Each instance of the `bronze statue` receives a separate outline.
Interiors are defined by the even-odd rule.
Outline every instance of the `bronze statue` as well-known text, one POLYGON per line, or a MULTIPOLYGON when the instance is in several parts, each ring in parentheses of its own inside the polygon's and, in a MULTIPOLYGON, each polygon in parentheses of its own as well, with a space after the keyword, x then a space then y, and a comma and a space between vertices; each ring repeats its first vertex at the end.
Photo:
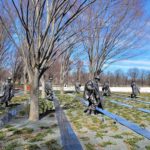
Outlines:
POLYGON ((132 81, 131 84, 132 91, 131 96, 131 98, 136 98, 137 96, 140 92, 139 88, 136 84, 135 81, 132 81))
POLYGON ((79 81, 78 80, 75 84, 75 89, 76 93, 80 93, 81 89, 80 90, 81 85, 79 81))
POLYGON ((109 81, 106 81, 103 85, 102 89, 103 95, 104 96, 110 96, 111 94, 111 93, 109 85, 109 81))
POLYGON ((84 111, 85 113, 88 112, 88 114, 91 114, 93 111, 96 115, 97 111, 94 109, 97 107, 104 109, 103 103, 104 101, 101 95, 99 90, 99 86, 98 84, 100 81, 100 75, 95 75, 94 79, 93 80, 89 80, 85 85, 84 93, 84 97, 87 101, 88 99, 89 104, 88 108, 84 111))
POLYGON ((45 90, 47 97, 45 97, 49 100, 53 101, 54 96, 53 98, 54 95, 52 87, 52 82, 53 78, 51 76, 47 82, 46 82, 45 86, 45 90))
POLYGON ((11 81, 13 80, 9 77, 5 83, 3 87, 3 95, 1 95, 0 99, 0 103, 5 103, 5 106, 8 107, 8 102, 11 101, 11 100, 14 95, 13 85, 11 81))

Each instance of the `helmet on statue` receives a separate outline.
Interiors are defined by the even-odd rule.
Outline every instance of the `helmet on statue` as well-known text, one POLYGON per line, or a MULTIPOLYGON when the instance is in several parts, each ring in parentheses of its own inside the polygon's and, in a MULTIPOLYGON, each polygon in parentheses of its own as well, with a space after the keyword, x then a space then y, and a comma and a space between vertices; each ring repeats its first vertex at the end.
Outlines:
POLYGON ((53 80, 53 77, 51 76, 49 76, 49 80, 53 80))
POLYGON ((8 77, 7 80, 12 80, 12 78, 10 77, 8 77))
POLYGON ((100 77, 101 76, 97 75, 93 78, 95 79, 99 81, 100 81, 100 77))

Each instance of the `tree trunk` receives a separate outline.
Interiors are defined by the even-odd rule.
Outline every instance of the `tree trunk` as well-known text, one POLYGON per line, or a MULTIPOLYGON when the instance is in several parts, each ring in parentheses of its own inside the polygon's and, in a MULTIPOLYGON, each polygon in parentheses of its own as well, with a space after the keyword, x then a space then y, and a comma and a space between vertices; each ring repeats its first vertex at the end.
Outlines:
POLYGON ((29 120, 31 121, 35 121, 39 120, 39 103, 38 99, 39 95, 39 74, 38 69, 36 69, 34 74, 32 83, 31 92, 31 98, 30 109, 29 120))
POLYGON ((61 64, 60 77, 60 94, 64 94, 64 72, 63 74, 64 68, 63 63, 61 64))
POLYGON ((27 94, 27 79, 26 74, 26 70, 24 68, 24 94, 27 94))
POLYGON ((26 96, 27 92, 27 83, 28 82, 24 81, 24 93, 26 96))
POLYGON ((61 85, 60 90, 60 94, 64 94, 64 84, 63 73, 62 76, 59 78, 61 78, 60 81, 60 87, 61 85))
POLYGON ((78 68, 77 75, 77 79, 80 83, 81 79, 80 77, 81 75, 81 70, 82 69, 78 68))
POLYGON ((41 78, 42 89, 41 94, 41 98, 45 98, 46 97, 45 92, 45 81, 44 74, 41 78))
POLYGON ((94 76, 94 71, 93 62, 90 62, 89 70, 90 72, 89 79, 92 80, 94 76))

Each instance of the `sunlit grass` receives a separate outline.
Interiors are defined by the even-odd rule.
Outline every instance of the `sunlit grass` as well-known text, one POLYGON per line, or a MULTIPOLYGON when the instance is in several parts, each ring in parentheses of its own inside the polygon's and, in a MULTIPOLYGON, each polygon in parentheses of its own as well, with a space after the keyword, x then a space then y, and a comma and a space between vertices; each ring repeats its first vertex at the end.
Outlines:
MULTIPOLYGON (((135 144, 139 141, 143 140, 143 138, 136 138, 135 136, 136 134, 130 130, 123 131, 122 132, 118 126, 118 123, 117 123, 111 119, 105 116, 102 116, 105 118, 105 122, 102 122, 98 115, 94 116, 94 115, 90 116, 86 115, 83 111, 85 110, 85 107, 81 104, 79 100, 74 100, 74 97, 69 95, 65 96, 58 95, 58 97, 61 103, 62 107, 67 105, 67 109, 65 109, 65 111, 75 131, 77 131, 78 135, 79 136, 81 141, 86 144, 85 145, 86 149, 97 149, 97 145, 100 150, 102 148, 100 147, 105 147, 119 144, 114 142, 114 139, 118 139, 122 141, 123 143, 127 144, 129 148, 137 148, 135 144), (103 141, 95 145, 90 140, 94 138, 99 138, 103 141), (134 142, 135 140, 136 142, 133 146, 134 147, 130 147, 130 143, 134 142), (110 138, 110 140, 106 140, 106 136, 110 138)), ((130 121, 138 124, 143 128, 147 127, 148 125, 148 117, 150 118, 147 114, 141 112, 136 110, 137 109, 131 109, 120 106, 114 104, 109 102, 112 98, 110 97, 106 97, 105 100, 105 109, 126 119, 130 121)), ((144 105, 139 103, 139 104, 134 105, 137 106, 144 107, 144 105)), ((117 100, 124 103, 124 101, 118 98, 114 100, 117 100)), ((129 104, 133 105, 135 102, 130 102, 129 100, 129 104)), ((82 94, 81 94, 76 95, 81 97, 84 95, 82 94)))
POLYGON ((105 147, 109 145, 116 145, 116 143, 109 141, 105 141, 107 142, 103 142, 99 144, 101 147, 105 147))
POLYGON ((139 147, 136 145, 137 142, 143 139, 144 138, 134 137, 133 138, 129 138, 123 141, 129 145, 130 149, 135 149, 139 147))
POLYGON ((93 150, 94 145, 89 143, 87 144, 85 144, 86 150, 93 150))
POLYGON ((47 146, 49 150, 62 150, 62 148, 55 139, 52 139, 50 140, 45 143, 47 146))
POLYGON ((17 141, 13 141, 15 142, 12 142, 8 144, 5 146, 5 150, 15 150, 15 148, 20 146, 20 143, 17 141))

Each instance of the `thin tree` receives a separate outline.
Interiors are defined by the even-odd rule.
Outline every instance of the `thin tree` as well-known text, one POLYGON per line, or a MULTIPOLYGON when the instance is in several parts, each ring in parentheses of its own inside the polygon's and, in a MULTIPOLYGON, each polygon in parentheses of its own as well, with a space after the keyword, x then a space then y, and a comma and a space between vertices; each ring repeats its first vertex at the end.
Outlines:
POLYGON ((138 46, 137 42, 142 43, 141 35, 143 35, 143 31, 141 27, 143 24, 144 16, 140 10, 143 8, 141 0, 112 1, 106 0, 104 1, 98 1, 93 5, 88 8, 85 13, 79 21, 79 28, 85 27, 84 33, 81 29, 81 35, 83 43, 84 48, 87 54, 87 58, 89 62, 89 70, 91 79, 96 70, 100 69, 104 69, 113 63, 122 59, 129 58, 139 54, 138 50, 133 49, 138 46))
POLYGON ((22 76, 22 73, 24 69, 23 70, 24 66, 21 55, 20 55, 19 51, 14 51, 14 53, 11 53, 11 61, 10 59, 11 62, 10 67, 9 67, 12 74, 12 79, 14 84, 17 80, 21 80, 22 76))
POLYGON ((132 80, 136 81, 139 76, 139 69, 137 68, 133 68, 128 70, 128 74, 131 79, 132 80))
MULTIPOLYGON (((4 29, 1 22, 0 23, 0 68, 3 68, 6 64, 8 61, 8 57, 9 59, 8 54, 9 50, 11 46, 9 39, 9 37, 7 33, 4 29)), ((7 28, 11 35, 10 27, 9 23, 5 20, 3 21, 7 24, 7 28)))

